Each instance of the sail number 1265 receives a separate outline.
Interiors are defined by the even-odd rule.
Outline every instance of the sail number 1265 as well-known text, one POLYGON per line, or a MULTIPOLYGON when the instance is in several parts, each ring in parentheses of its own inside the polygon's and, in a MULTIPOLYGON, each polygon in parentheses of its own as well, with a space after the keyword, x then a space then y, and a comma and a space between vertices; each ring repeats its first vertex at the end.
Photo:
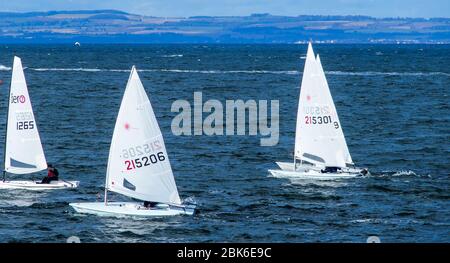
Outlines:
POLYGON ((160 161, 164 161, 166 158, 163 152, 159 152, 157 153, 130 160, 125 160, 126 170, 131 170, 151 165, 151 164, 155 164, 160 161))
POLYGON ((34 121, 18 121, 16 124, 16 129, 19 130, 29 130, 34 129, 35 125, 34 126, 34 121))

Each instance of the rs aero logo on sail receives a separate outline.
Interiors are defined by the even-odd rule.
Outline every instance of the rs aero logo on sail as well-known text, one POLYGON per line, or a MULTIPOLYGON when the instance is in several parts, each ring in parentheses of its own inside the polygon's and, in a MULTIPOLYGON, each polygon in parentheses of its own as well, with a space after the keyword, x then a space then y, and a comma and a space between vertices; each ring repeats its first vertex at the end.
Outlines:
POLYGON ((16 96, 12 94, 11 97, 11 104, 20 103, 25 103, 26 99, 27 98, 23 95, 18 95, 16 96))

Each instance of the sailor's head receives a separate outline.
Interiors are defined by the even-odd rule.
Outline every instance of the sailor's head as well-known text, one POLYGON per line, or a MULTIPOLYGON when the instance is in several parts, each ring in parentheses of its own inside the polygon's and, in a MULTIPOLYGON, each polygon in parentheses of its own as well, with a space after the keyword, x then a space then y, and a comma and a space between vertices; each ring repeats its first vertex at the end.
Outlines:
POLYGON ((53 165, 51 163, 47 163, 47 165, 48 169, 54 168, 53 167, 53 165))

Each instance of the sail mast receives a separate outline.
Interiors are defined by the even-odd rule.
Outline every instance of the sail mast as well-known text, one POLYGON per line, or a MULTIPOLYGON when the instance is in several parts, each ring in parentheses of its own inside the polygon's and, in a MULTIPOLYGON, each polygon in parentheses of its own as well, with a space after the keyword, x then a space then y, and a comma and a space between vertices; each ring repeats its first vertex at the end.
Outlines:
POLYGON ((301 80, 297 111, 296 124, 295 142, 294 149, 294 171, 295 169, 296 160, 299 159, 302 163, 302 156, 300 144, 301 144, 300 133, 301 126, 303 125, 301 119, 302 114, 301 110, 302 102, 302 97, 311 84, 312 85, 310 78, 311 78, 310 74, 312 74, 313 69, 315 66, 315 62, 314 53, 311 42, 309 40, 303 73, 302 80, 301 80))
MULTIPOLYGON (((111 158, 111 148, 109 153, 107 169, 106 174, 105 183, 104 200, 105 206, 107 205, 108 201, 107 202, 108 187, 109 175, 110 171, 109 171, 111 164, 110 166, 111 158)), ((130 73, 129 78, 127 82, 127 86, 126 88, 127 90, 128 84, 130 81, 134 71, 136 70, 135 66, 133 65, 130 73)), ((113 139, 111 140, 114 140, 114 131, 113 134, 113 139)), ((116 129, 115 127, 114 130, 116 129)))
MULTIPOLYGON (((12 79, 11 79, 9 87, 8 96, 7 108, 6 115, 5 131, 4 140, 4 161, 3 178, 3 182, 5 182, 6 178, 6 150, 7 136, 8 124, 9 114, 9 110, 11 95, 11 91, 12 79)), ((14 72, 14 66, 13 68, 12 75, 14 72)))

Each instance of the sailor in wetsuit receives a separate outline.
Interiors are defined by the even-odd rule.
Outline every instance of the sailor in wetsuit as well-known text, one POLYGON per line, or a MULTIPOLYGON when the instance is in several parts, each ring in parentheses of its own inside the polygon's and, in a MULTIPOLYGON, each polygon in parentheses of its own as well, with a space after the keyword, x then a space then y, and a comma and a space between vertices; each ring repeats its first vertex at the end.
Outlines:
POLYGON ((144 202, 143 206, 148 209, 153 208, 155 208, 158 203, 157 202, 145 201, 144 202))
POLYGON ((59 179, 59 173, 57 169, 51 164, 47 164, 48 166, 47 171, 48 169, 48 173, 47 176, 42 179, 41 184, 48 184, 52 181, 58 181, 59 179))
POLYGON ((325 169, 320 171, 323 173, 337 173, 340 168, 338 167, 325 167, 325 169))

